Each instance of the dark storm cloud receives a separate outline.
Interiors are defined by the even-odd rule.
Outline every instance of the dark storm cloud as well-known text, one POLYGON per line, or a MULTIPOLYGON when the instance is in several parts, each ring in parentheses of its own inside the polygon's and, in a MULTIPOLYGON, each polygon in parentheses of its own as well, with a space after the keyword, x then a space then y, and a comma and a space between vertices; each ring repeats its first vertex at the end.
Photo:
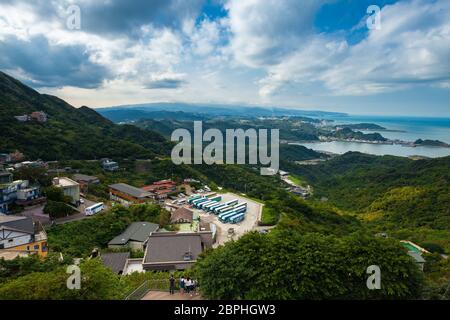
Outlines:
POLYGON ((53 87, 72 86, 84 88, 95 88, 100 86, 103 80, 110 75, 107 69, 90 61, 88 54, 83 46, 64 46, 50 45, 45 37, 39 36, 26 41, 21 40, 13 36, 11 36, 0 42, 0 69, 20 71, 32 80, 32 87, 53 87))

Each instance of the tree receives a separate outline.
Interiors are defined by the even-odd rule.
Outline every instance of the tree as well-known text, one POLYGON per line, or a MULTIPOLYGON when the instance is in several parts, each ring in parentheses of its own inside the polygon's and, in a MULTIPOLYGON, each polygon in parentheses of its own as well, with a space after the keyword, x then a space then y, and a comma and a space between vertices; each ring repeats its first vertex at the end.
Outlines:
POLYGON ((170 212, 166 210, 161 210, 160 215, 159 224, 161 228, 163 228, 168 225, 170 224, 170 220, 171 216, 170 212))
POLYGON ((255 233, 248 234, 239 239, 202 255, 195 267, 195 272, 201 284, 202 293, 205 297, 215 299, 363 299, 379 299, 413 298, 419 296, 422 283, 420 271, 400 244, 390 239, 371 238, 358 234, 342 238, 311 233, 304 235, 290 231, 278 230, 266 235, 255 233), (366 271, 370 265, 379 265, 382 271, 382 290, 369 290, 366 285, 367 276, 366 271))
POLYGON ((100 300, 123 299, 126 291, 125 285, 121 283, 119 277, 106 267, 102 263, 99 259, 93 259, 82 262, 80 266, 81 272, 81 288, 78 290, 71 290, 66 287, 67 280, 70 275, 66 273, 66 269, 62 268, 49 272, 35 272, 16 279, 11 280, 0 286, 0 299, 7 300, 100 300))
POLYGON ((57 202, 64 202, 64 194, 62 189, 54 186, 50 186, 46 188, 45 187, 44 192, 48 200, 54 201, 57 202))
POLYGON ((45 206, 43 212, 49 215, 50 219, 54 220, 55 219, 68 216, 74 212, 74 209, 63 202, 57 202, 49 200, 45 206))

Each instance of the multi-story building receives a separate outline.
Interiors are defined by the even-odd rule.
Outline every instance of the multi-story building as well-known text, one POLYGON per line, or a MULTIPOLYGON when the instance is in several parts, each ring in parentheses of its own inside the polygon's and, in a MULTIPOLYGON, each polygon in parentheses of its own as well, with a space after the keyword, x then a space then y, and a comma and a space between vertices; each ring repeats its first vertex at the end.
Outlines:
POLYGON ((71 197, 71 203, 77 206, 80 202, 80 185, 75 181, 69 178, 65 177, 55 177, 53 180, 53 185, 57 187, 62 188, 64 195, 67 196, 71 197))
POLYGON ((17 196, 18 190, 20 190, 28 188, 29 184, 28 180, 18 180, 8 183, 0 184, 0 213, 7 214, 9 210, 8 206, 17 200, 17 196))
POLYGON ((96 184, 100 183, 100 179, 94 176, 91 176, 83 174, 74 174, 73 176, 73 180, 80 184, 80 187, 83 192, 84 192, 88 189, 89 185, 96 184))
POLYGON ((110 197, 111 200, 120 202, 121 203, 127 205, 135 203, 144 203, 152 201, 155 199, 155 193, 147 192, 143 190, 127 184, 121 183, 116 183, 118 184, 109 185, 110 197))
POLYGON ((47 234, 39 221, 34 222, 31 217, 17 216, 12 216, 0 215, 0 253, 7 252, 11 252, 19 254, 30 254, 35 253, 42 257, 46 256, 48 252, 47 243, 47 234))

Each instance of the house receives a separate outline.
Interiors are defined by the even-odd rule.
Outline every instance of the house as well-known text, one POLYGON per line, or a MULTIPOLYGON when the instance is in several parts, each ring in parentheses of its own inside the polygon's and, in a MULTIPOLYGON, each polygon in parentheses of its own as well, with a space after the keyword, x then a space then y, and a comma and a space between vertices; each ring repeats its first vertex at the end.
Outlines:
POLYGON ((116 183, 118 184, 109 185, 110 196, 111 200, 117 201, 123 204, 128 205, 134 203, 143 203, 155 200, 155 194, 154 194, 124 183, 116 183))
POLYGON ((48 254, 47 241, 47 236, 45 231, 39 221, 34 222, 31 217, 17 216, 12 216, 0 215, 0 253, 11 252, 29 254, 35 253, 44 258, 48 254))
POLYGON ((177 187, 176 183, 171 180, 163 180, 155 182, 153 184, 146 186, 142 187, 141 189, 147 192, 151 192, 155 194, 156 198, 160 200, 162 199, 166 199, 170 193, 176 191, 177 187))
POLYGON ((194 265, 200 255, 206 247, 202 241, 202 236, 198 233, 193 233, 181 232, 177 233, 173 232, 157 232, 151 234, 148 240, 144 257, 142 262, 143 270, 184 270, 194 265))
POLYGON ((47 114, 45 112, 41 111, 35 111, 31 113, 30 118, 36 121, 43 123, 47 122, 48 118, 47 114))
POLYGON ((119 165, 118 163, 113 161, 109 159, 101 159, 101 165, 104 170, 109 171, 115 171, 119 169, 119 165))
POLYGON ((171 217, 171 224, 188 223, 192 223, 193 221, 193 211, 190 210, 185 208, 181 207, 172 212, 171 217))
POLYGON ((9 210, 8 206, 13 203, 17 200, 17 194, 18 190, 24 189, 28 188, 29 183, 28 180, 19 180, 8 183, 0 184, 0 213, 7 214, 9 210))
POLYGON ((110 269, 115 273, 119 275, 122 275, 126 269, 127 261, 130 257, 130 253, 128 252, 119 252, 115 253, 103 253, 99 256, 104 265, 110 269))
POLYGON ((20 189, 17 191, 17 195, 16 204, 22 206, 34 205, 36 204, 45 202, 46 198, 41 196, 41 191, 39 186, 31 186, 26 188, 20 189))
POLYGON ((159 225, 154 223, 146 222, 134 222, 129 225, 127 229, 121 234, 112 239, 108 244, 108 248, 117 249, 125 248, 129 248, 134 251, 143 250, 148 238, 151 234, 159 230, 159 225))
POLYGON ((95 184, 99 184, 100 182, 99 178, 92 176, 81 174, 74 174, 73 176, 73 180, 80 184, 80 188, 82 191, 86 191, 87 190, 89 185, 95 184))
POLYGON ((75 205, 78 205, 80 201, 80 185, 75 181, 67 177, 55 177, 53 180, 53 185, 62 189, 65 196, 69 196, 71 199, 71 203, 75 205))

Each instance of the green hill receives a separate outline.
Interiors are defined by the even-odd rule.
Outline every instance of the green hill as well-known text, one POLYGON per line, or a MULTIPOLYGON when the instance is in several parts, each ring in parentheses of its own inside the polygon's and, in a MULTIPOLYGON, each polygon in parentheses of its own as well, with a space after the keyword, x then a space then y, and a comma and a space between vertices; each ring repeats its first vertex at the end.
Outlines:
POLYGON ((0 71, 0 152, 10 152, 18 149, 29 159, 40 158, 44 160, 79 159, 91 159, 105 157, 122 157, 151 158, 157 155, 169 153, 170 145, 161 135, 149 130, 145 130, 129 125, 117 125, 87 107, 76 108, 56 97, 39 93, 0 71), (20 122, 13 117, 28 114, 36 111, 44 111, 48 116, 48 122, 40 123, 36 121, 20 122))
POLYGON ((431 159, 413 160, 406 158, 387 156, 375 156, 358 153, 348 153, 324 163, 314 166, 300 166, 289 169, 294 173, 302 177, 314 186, 316 197, 320 198, 325 197, 333 204, 343 209, 366 214, 371 213, 373 220, 379 220, 393 227, 428 227, 436 229, 450 229, 450 157, 431 159))

